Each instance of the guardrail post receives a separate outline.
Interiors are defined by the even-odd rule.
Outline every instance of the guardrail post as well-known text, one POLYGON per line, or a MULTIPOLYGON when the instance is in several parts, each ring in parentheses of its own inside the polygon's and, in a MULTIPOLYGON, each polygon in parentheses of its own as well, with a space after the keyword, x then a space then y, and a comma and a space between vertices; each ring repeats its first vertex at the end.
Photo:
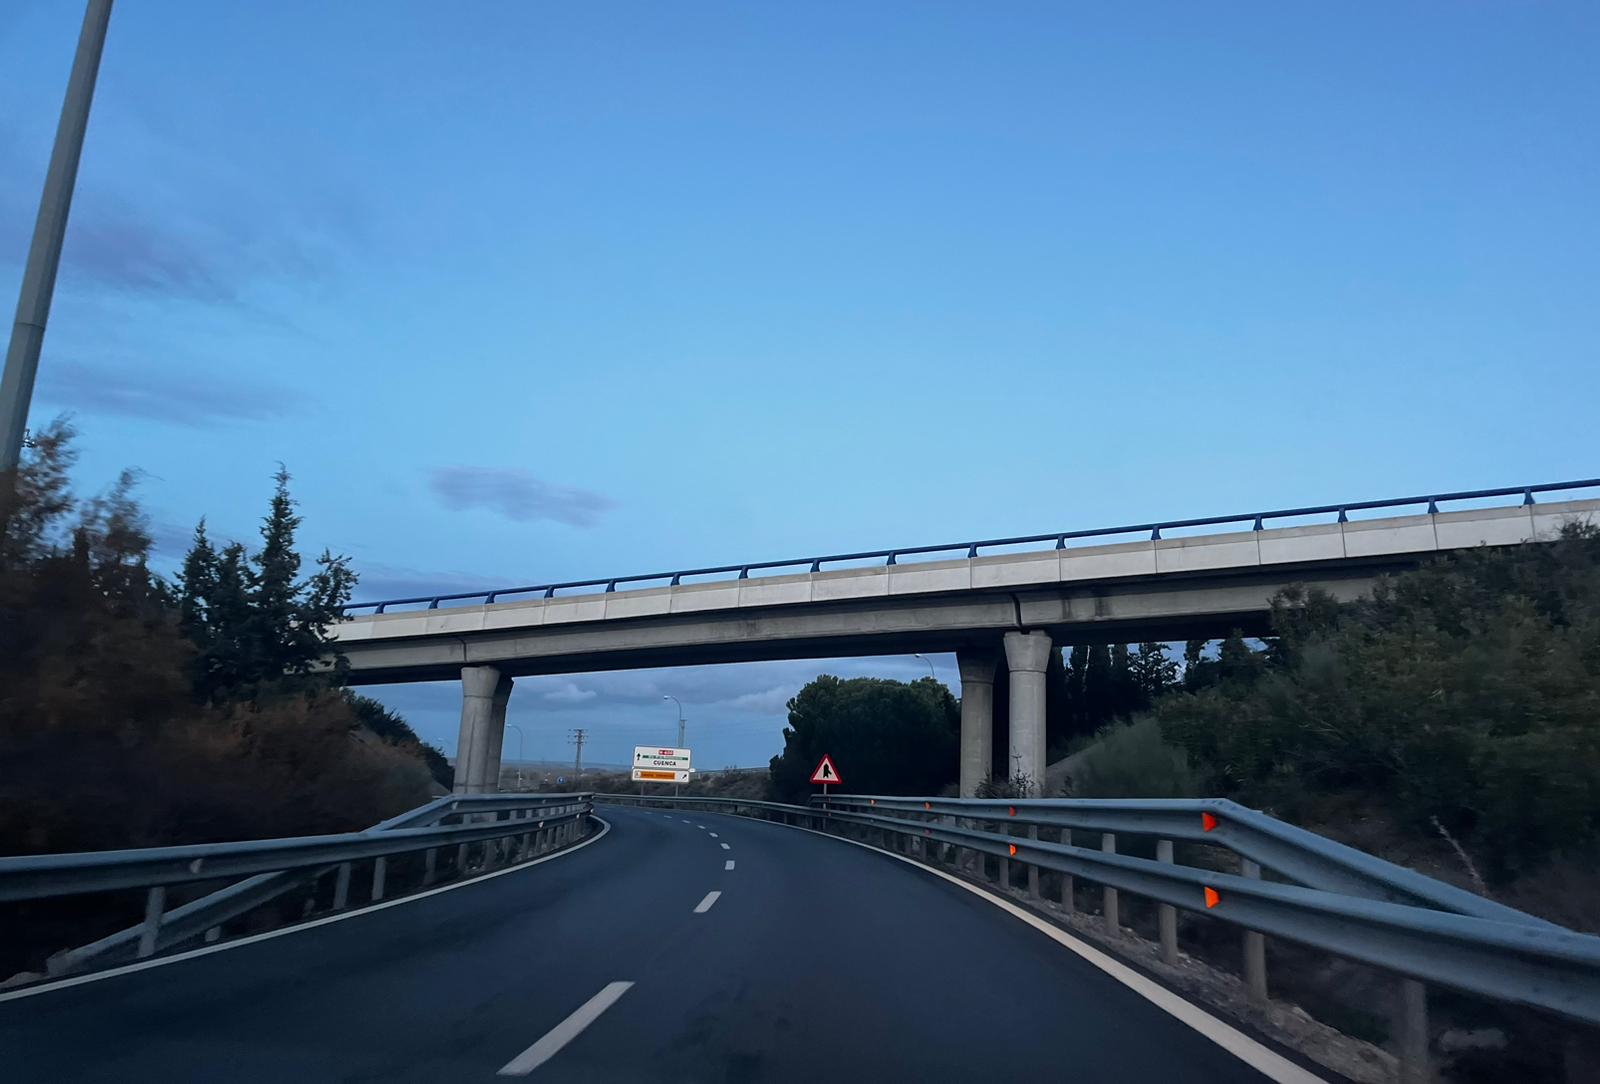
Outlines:
POLYGON ((352 864, 348 862, 338 864, 332 906, 332 910, 342 910, 347 905, 352 868, 352 864))
POLYGON ((376 902, 383 899, 386 885, 386 872, 387 860, 385 856, 379 856, 374 860, 373 875, 371 891, 371 901, 376 902))
POLYGON ((425 853, 424 885, 431 885, 436 878, 437 854, 437 848, 428 848, 425 853))
MULTIPOLYGON (((1062 907, 1069 913, 1076 911, 1075 900, 1075 883, 1074 878, 1071 874, 1061 873, 1060 900, 1062 907)), ((1069 846, 1073 845, 1073 834, 1071 828, 1063 828, 1060 832, 1060 842, 1069 846)))
MULTIPOLYGON (((1268 997, 1264 942, 1264 935, 1255 931, 1246 931, 1243 936, 1244 968, 1249 1000, 1256 1004, 1266 1004, 1268 997)), ((1248 859, 1241 859, 1241 873, 1245 878, 1257 880, 1261 879, 1261 868, 1258 863, 1248 859)))
POLYGON ((468 844, 464 842, 458 845, 456 861, 456 870, 457 876, 461 876, 465 874, 468 860, 468 844))
POLYGON ((166 888, 163 884, 149 888, 147 895, 145 913, 137 950, 137 958, 146 958, 154 954, 162 916, 165 908, 166 888))
MULTIPOLYGON (((1108 886, 1103 888, 1102 906, 1105 925, 1108 933, 1118 934, 1120 930, 1118 890, 1108 886)), ((1116 838, 1114 833, 1102 833, 1102 853, 1116 853, 1116 838)))
MULTIPOLYGON (((1028 863, 1028 890, 1030 897, 1037 900, 1041 898, 1039 882, 1039 868, 1036 864, 1028 863)), ((1028 838, 1036 841, 1038 837, 1038 829, 1036 825, 1029 825, 1028 838)))
POLYGON ((1426 986, 1420 981, 1407 978, 1400 981, 1395 1028, 1397 1034, 1401 1084, 1429 1084, 1433 1079, 1429 1062, 1429 1037, 1426 986))
MULTIPOLYGON (((1000 887, 1004 890, 1010 890, 1010 860, 1007 854, 1001 854, 998 858, 998 874, 1000 887)), ((1001 835, 1008 841, 1007 846, 1009 849, 1010 832, 1006 829, 1001 835)))
MULTIPOLYGON (((1169 904, 1158 904, 1159 935, 1161 959, 1167 964, 1176 964, 1178 956, 1177 947, 1176 910, 1174 906, 1169 904)), ((1167 864, 1174 864, 1174 848, 1172 840, 1162 839, 1157 841, 1157 861, 1167 864)))

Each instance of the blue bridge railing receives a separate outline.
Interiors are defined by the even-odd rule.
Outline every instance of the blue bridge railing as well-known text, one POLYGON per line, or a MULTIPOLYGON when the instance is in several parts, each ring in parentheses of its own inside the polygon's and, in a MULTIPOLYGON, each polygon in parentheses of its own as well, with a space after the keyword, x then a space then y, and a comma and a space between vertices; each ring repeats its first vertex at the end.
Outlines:
POLYGON ((1438 512, 1440 503, 1519 496, 1523 505, 1535 504, 1535 494, 1600 488, 1598 478, 1524 486, 1453 492, 1184 519, 1164 520, 1136 524, 1053 533, 714 566, 653 573, 352 603, 343 608, 348 616, 364 610, 380 615, 392 606, 427 604, 426 609, 437 609, 443 603, 473 601, 492 604, 507 596, 537 595, 552 599, 558 591, 603 587, 605 592, 614 592, 619 584, 665 583, 676 587, 684 578, 736 574, 738 580, 748 579, 751 572, 806 567, 812 574, 821 571, 824 565, 855 561, 883 560, 886 565, 895 565, 900 557, 965 551, 967 558, 976 558, 983 549, 1053 542, 1056 549, 1065 549, 1069 540, 1148 533, 1151 539, 1160 540, 1162 530, 1249 523, 1259 532, 1270 521, 1309 516, 1337 514, 1337 522, 1344 523, 1351 511, 1424 506, 1429 514, 1438 512))

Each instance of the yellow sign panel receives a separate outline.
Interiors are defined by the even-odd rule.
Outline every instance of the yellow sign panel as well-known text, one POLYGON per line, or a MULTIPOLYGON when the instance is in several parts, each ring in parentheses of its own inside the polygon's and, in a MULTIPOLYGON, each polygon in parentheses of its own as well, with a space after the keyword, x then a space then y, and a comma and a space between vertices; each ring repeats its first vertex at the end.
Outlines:
POLYGON ((673 771, 637 769, 634 774, 638 780, 649 781, 665 781, 670 782, 678 779, 678 773, 673 771))

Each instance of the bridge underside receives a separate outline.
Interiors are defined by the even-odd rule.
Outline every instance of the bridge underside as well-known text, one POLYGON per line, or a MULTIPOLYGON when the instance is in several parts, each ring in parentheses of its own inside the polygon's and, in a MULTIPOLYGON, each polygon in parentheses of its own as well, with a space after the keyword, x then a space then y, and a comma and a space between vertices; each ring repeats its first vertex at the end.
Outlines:
POLYGON ((353 685, 460 679, 462 667, 493 666, 508 677, 787 659, 842 657, 997 648, 1005 631, 1044 631, 1057 643, 1130 642, 1224 636, 1235 629, 1254 635, 1265 634, 1270 598, 1290 583, 1319 587, 1345 600, 1369 592, 1377 575, 1417 563, 1390 559, 1372 565, 1326 570, 1282 568, 1190 577, 1166 577, 1159 585, 1135 582, 903 598, 880 598, 827 605, 650 617, 635 620, 487 632, 462 632, 445 636, 343 644, 353 685))

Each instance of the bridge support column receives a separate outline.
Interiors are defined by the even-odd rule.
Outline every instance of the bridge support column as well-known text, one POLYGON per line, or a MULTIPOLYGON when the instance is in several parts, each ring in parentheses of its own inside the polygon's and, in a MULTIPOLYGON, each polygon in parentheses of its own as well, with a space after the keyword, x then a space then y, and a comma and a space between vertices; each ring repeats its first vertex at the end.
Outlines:
POLYGON ((454 793, 491 793, 498 790, 499 769, 507 706, 513 683, 494 666, 462 667, 463 702, 456 761, 454 793))
POLYGON ((1046 671, 1052 646, 1051 638, 1048 632, 1013 632, 1004 634, 1004 645, 1009 671, 1009 748, 1011 774, 1024 776, 1032 784, 1034 796, 1042 796, 1046 763, 1046 671))
POLYGON ((961 690, 959 790, 961 798, 975 797, 979 787, 991 773, 993 737, 992 725, 996 660, 990 652, 957 652, 961 690))

